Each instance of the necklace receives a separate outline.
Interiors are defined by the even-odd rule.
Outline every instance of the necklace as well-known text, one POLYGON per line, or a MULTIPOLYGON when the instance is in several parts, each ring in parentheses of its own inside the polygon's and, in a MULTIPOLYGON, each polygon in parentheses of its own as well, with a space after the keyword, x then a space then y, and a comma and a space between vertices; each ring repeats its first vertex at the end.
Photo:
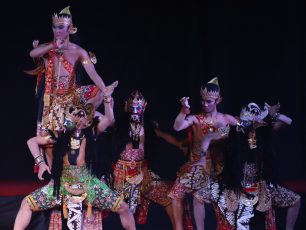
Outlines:
POLYGON ((140 132, 143 126, 144 125, 140 124, 130 123, 130 126, 129 135, 132 139, 133 141, 137 141, 139 140, 140 132))
POLYGON ((208 130, 209 132, 213 132, 214 130, 214 124, 216 123, 216 119, 215 115, 213 118, 212 114, 210 114, 210 118, 209 120, 209 116, 205 116, 205 120, 204 121, 207 125, 208 126, 208 130))
POLYGON ((78 130, 71 136, 70 141, 71 149, 74 150, 75 150, 79 149, 81 145, 81 142, 84 138, 84 134, 81 138, 81 131, 78 130))
POLYGON ((256 140, 256 136, 254 131, 251 131, 249 134, 248 142, 249 146, 250 149, 254 149, 257 148, 256 140))

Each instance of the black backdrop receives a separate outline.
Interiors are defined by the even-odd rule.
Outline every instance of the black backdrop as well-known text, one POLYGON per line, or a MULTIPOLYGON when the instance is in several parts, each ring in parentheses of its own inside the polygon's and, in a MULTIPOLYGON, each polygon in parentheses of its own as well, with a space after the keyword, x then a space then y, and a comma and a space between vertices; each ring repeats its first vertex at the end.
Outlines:
MULTIPOLYGON (((294 121, 291 127, 281 132, 277 142, 279 174, 279 180, 296 179, 305 179, 305 114, 303 107, 305 103, 305 53, 306 5, 305 1, 281 0, 249 0, 245 1, 219 0, 186 1, 166 0, 127 1, 121 0, 101 1, 78 1, 44 1, 20 3, 9 2, 9 7, 1 10, 1 119, 2 123, 0 179, 33 179, 33 161, 26 145, 26 140, 35 134, 36 107, 34 94, 36 79, 22 73, 26 69, 30 69, 35 66, 28 54, 32 47, 32 40, 39 39, 41 43, 52 40, 51 15, 69 4, 82 47, 95 53, 98 59, 96 70, 107 84, 119 79, 119 85, 114 95, 117 113, 121 110, 124 99, 133 89, 139 88, 147 99, 152 115, 160 124, 163 129, 177 135, 172 129, 173 122, 179 110, 179 99, 183 96, 189 96, 194 114, 199 108, 199 89, 201 85, 217 75, 224 99, 220 108, 223 112, 238 115, 242 106, 251 100, 260 104, 266 101, 272 104, 280 101, 282 112, 292 117, 294 121)), ((164 145, 155 157, 155 168, 163 177, 173 178, 176 170, 184 159, 171 147, 164 145)))

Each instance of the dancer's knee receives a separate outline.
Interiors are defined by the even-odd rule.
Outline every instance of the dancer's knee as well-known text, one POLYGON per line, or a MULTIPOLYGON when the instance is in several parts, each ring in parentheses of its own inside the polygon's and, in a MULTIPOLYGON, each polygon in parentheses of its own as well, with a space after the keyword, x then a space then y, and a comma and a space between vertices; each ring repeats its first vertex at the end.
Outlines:
POLYGON ((128 203, 122 202, 117 212, 120 214, 125 214, 130 212, 129 207, 127 204, 128 203))

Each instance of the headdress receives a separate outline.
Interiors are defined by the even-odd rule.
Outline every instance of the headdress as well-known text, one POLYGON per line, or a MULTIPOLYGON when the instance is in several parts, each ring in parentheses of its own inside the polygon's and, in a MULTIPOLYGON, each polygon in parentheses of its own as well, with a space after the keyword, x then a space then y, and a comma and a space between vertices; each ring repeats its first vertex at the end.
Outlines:
POLYGON ((67 25, 67 26, 71 25, 72 27, 71 33, 73 34, 77 32, 77 28, 72 26, 73 25, 72 20, 72 16, 70 10, 69 11, 70 6, 68 6, 59 12, 59 14, 55 13, 52 17, 52 21, 53 25, 67 25))
POLYGON ((146 105, 146 102, 144 97, 141 93, 140 91, 136 90, 132 92, 129 96, 126 101, 128 107, 131 106, 137 106, 137 105, 142 107, 144 109, 146 105))
POLYGON ((208 82, 205 88, 201 88, 200 92, 202 99, 208 99, 206 98, 216 99, 220 98, 220 90, 218 80, 218 78, 216 77, 214 78, 208 82), (212 84, 217 86, 217 89, 215 90, 206 89, 208 84, 212 84))
POLYGON ((244 121, 258 121, 262 120, 267 116, 269 112, 267 107, 266 105, 262 111, 259 106, 255 103, 252 102, 248 104, 247 107, 243 107, 240 114, 240 119, 244 121))
POLYGON ((52 17, 52 23, 55 25, 59 25, 61 24, 68 25, 72 24, 72 17, 69 9, 70 7, 71 6, 67 6, 67 7, 62 10, 61 10, 59 14, 55 13, 52 17))

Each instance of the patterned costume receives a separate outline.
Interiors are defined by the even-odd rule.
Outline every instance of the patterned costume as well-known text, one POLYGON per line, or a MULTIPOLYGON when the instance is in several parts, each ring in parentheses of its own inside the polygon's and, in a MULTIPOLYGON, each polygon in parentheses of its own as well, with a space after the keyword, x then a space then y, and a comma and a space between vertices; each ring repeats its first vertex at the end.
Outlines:
POLYGON ((208 183, 205 184, 205 187, 197 191, 194 196, 203 203, 210 200, 213 203, 216 214, 218 226, 218 230, 244 230, 249 229, 250 220, 254 215, 254 211, 266 212, 266 230, 272 230, 276 229, 274 217, 274 211, 272 206, 285 207, 289 207, 295 205, 300 198, 299 195, 279 185, 275 185, 268 183, 265 181, 254 182, 251 187, 244 187, 241 193, 237 194, 232 190, 224 189, 220 184, 207 176, 208 183))
MULTIPOLYGON (((54 37, 55 40, 53 48, 48 51, 41 56, 38 55, 33 59, 38 67, 34 70, 24 71, 28 74, 37 76, 36 94, 38 99, 38 129, 41 133, 41 135, 45 135, 46 130, 59 130, 63 128, 64 113, 67 107, 79 101, 85 104, 92 98, 95 97, 100 90, 97 86, 93 85, 83 86, 81 87, 76 84, 76 65, 81 62, 84 66, 90 62, 94 64, 97 62, 96 58, 92 52, 88 53, 89 59, 84 59, 80 58, 73 63, 73 65, 65 55, 64 49, 58 47, 56 41, 58 38, 54 37)), ((68 5, 59 14, 55 13, 52 17, 52 23, 53 27, 61 27, 66 26, 68 30, 69 35, 77 33, 77 28, 73 26, 71 13, 68 5)), ((33 45, 34 49, 39 49, 38 40, 34 40, 33 45)), ((65 37, 61 37, 61 39, 68 39, 65 37)), ((51 45, 48 43, 44 45, 51 45)))
POLYGON ((73 65, 69 63, 65 56, 51 49, 48 54, 48 63, 45 76, 45 88, 43 98, 42 130, 59 130, 63 128, 64 117, 64 113, 67 107, 77 103, 78 100, 84 104, 90 99, 94 97, 100 91, 98 87, 93 85, 80 87, 76 85, 75 73, 75 69, 73 65), (66 75, 56 75, 54 72, 54 60, 55 56, 64 67, 64 69, 69 73, 66 75))
POLYGON ((60 197, 53 196, 53 181, 43 187, 36 190, 27 196, 28 203, 33 211, 38 211, 51 209, 57 207, 61 207, 64 203, 66 206, 68 201, 76 196, 82 198, 83 195, 86 194, 83 202, 85 205, 92 204, 92 207, 96 207, 102 209, 106 209, 117 210, 120 206, 121 200, 106 184, 102 182, 97 178, 91 175, 90 174, 85 166, 78 166, 71 165, 67 166, 64 166, 61 178, 60 197))
POLYGON ((161 181, 160 177, 153 172, 148 169, 147 163, 144 159, 144 151, 141 149, 134 149, 130 148, 123 151, 120 158, 114 166, 114 174, 115 178, 114 185, 114 189, 126 199, 133 214, 137 212, 137 222, 142 224, 146 223, 148 208, 151 201, 159 204, 163 206, 167 206, 171 203, 171 199, 167 197, 171 184, 161 181))
MULTIPOLYGON (((103 213, 103 211, 101 215, 101 211, 97 209, 93 209, 92 212, 91 218, 88 218, 88 216, 86 210, 84 210, 82 214, 83 216, 82 223, 83 221, 83 229, 89 230, 92 229, 92 230, 97 229, 101 230, 103 229, 102 222, 103 217, 104 219, 103 213)), ((49 230, 62 230, 62 216, 60 208, 59 210, 54 209, 51 214, 50 217, 50 219, 49 230)))
POLYGON ((170 198, 181 200, 185 198, 186 193, 190 193, 195 191, 203 187, 206 182, 206 174, 216 177, 219 175, 222 170, 222 144, 220 143, 212 145, 208 150, 205 156, 206 158, 206 170, 204 170, 203 166, 198 165, 194 166, 193 165, 196 161, 200 159, 201 155, 201 138, 209 132, 212 132, 217 130, 211 123, 207 123, 203 114, 200 114, 195 117, 198 119, 198 124, 193 124, 189 132, 190 141, 193 145, 191 153, 190 160, 181 167, 177 175, 176 181, 169 194, 170 198), (196 132, 195 129, 200 129, 200 132, 196 132))
MULTIPOLYGON (((163 181, 154 173, 148 169, 147 161, 145 161, 145 153, 144 146, 151 141, 146 139, 145 132, 143 114, 145 110, 146 103, 144 98, 138 90, 132 92, 126 102, 126 108, 128 115, 127 119, 119 127, 117 131, 118 137, 117 141, 124 139, 121 149, 117 149, 115 154, 120 154, 119 159, 113 167, 114 181, 114 188, 127 202, 132 213, 136 215, 136 221, 141 224, 145 224, 147 219, 147 215, 150 202, 154 202, 164 206, 170 205, 171 200, 167 195, 172 184, 163 181), (120 137, 120 128, 124 127, 125 125, 127 129, 122 129, 122 134, 120 137)), ((146 151, 150 150, 146 147, 146 151)))
MULTIPOLYGON (((53 148, 52 180, 45 186, 33 192, 25 198, 33 211, 39 211, 61 207, 63 208, 63 216, 67 219, 67 225, 69 229, 78 230, 82 229, 83 223, 89 227, 92 221, 98 221, 100 226, 102 221, 92 219, 92 208, 105 209, 116 211, 119 209, 123 200, 103 182, 98 179, 93 172, 95 168, 93 163, 95 150, 95 140, 98 123, 93 120, 94 112, 94 107, 91 103, 85 106, 80 104, 68 107, 65 113, 65 118, 64 122, 65 128, 65 132, 50 132, 48 139, 54 143, 53 148), (83 205, 87 206, 87 212, 85 222, 83 221, 84 217, 83 205)), ((50 228, 60 225, 56 217, 58 212, 54 212, 52 216, 50 228)), ((45 163, 43 157, 39 155, 34 159, 38 166, 45 163)), ((99 218, 99 215, 95 210, 94 215, 99 218)))
MULTIPOLYGON (((81 229, 83 225, 83 220, 84 216, 83 205, 87 206, 87 218, 84 223, 85 225, 90 226, 90 220, 97 221, 101 225, 102 221, 92 220, 92 208, 107 209, 114 211, 118 210, 122 202, 122 198, 109 188, 105 183, 101 181, 90 172, 91 168, 91 164, 77 165, 78 155, 85 158, 84 154, 89 150, 93 150, 93 146, 87 148, 87 146, 94 144, 93 137, 88 133, 92 133, 92 126, 82 131, 76 131, 66 134, 59 134, 58 138, 50 136, 57 139, 54 145, 52 174, 54 179, 49 182, 49 184, 33 192, 26 198, 30 207, 34 211, 38 211, 62 207, 63 209, 64 218, 68 218, 67 225, 69 229, 81 229), (62 168, 58 166, 62 162, 61 158, 66 158, 69 164, 65 163, 62 168), (68 148, 61 148, 65 142, 68 148), (56 175, 60 175, 59 179, 56 175)), ((78 107, 70 107, 66 113, 65 122, 65 126, 67 130, 74 127, 73 122, 76 118, 80 121, 86 119, 85 111, 78 107)), ((59 219, 54 216, 58 212, 54 212, 51 220, 53 221, 50 226, 56 227, 60 223, 52 223, 59 219)), ((95 210, 94 215, 97 217, 101 216, 95 210)), ((87 114, 93 114, 89 112, 87 114)))

